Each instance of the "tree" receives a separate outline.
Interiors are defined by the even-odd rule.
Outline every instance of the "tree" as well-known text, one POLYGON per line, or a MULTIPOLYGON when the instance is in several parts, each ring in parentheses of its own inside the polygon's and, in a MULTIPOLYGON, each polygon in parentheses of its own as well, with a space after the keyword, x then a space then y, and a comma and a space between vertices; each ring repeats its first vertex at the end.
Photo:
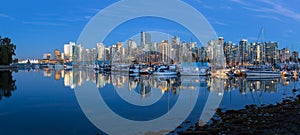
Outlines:
POLYGON ((0 37, 0 65, 8 65, 12 63, 13 61, 13 56, 15 56, 16 45, 15 45, 11 43, 11 39, 7 38, 1 38, 1 35, 0 37))

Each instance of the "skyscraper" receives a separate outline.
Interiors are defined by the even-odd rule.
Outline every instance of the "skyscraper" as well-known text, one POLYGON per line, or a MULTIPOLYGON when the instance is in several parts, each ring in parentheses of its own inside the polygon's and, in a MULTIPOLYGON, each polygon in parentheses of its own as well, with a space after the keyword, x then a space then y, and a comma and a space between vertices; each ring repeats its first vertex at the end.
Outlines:
POLYGON ((239 60, 240 64, 245 65, 248 61, 249 63, 250 58, 248 57, 250 56, 249 53, 249 44, 247 39, 242 39, 239 43, 239 60))
POLYGON ((61 59, 61 52, 57 49, 55 49, 54 52, 54 59, 57 60, 61 59))
POLYGON ((300 62, 298 60, 299 56, 299 52, 293 51, 292 53, 291 60, 296 63, 300 62))
POLYGON ((102 43, 97 43, 96 48, 97 46, 97 60, 104 60, 105 56, 105 45, 102 43))
POLYGON ((272 64, 277 63, 278 61, 278 44, 277 42, 269 41, 271 42, 267 43, 266 48, 266 62, 272 64))
POLYGON ((167 40, 162 41, 161 44, 160 42, 158 46, 160 54, 159 59, 160 62, 165 62, 166 63, 170 61, 168 61, 169 59, 169 44, 167 40))
POLYGON ((279 51, 279 58, 281 63, 290 62, 290 49, 288 48, 284 48, 280 50, 279 51))
POLYGON ((75 42, 69 42, 69 44, 65 44, 64 46, 64 50, 65 58, 69 60, 70 61, 72 61, 74 54, 75 46, 75 42))
POLYGON ((140 42, 141 46, 141 47, 145 47, 145 45, 150 45, 151 43, 151 37, 150 33, 142 32, 141 33, 141 44, 140 42))

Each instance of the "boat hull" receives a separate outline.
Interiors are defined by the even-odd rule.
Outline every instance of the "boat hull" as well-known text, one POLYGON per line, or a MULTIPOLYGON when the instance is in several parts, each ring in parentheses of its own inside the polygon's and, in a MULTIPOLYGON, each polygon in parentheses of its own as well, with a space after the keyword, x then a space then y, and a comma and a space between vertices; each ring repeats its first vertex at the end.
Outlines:
POLYGON ((278 72, 277 72, 269 71, 271 72, 261 71, 247 71, 245 72, 248 78, 248 76, 257 76, 266 78, 267 77, 279 77, 282 75, 278 72))
POLYGON ((198 73, 184 72, 180 72, 180 75, 183 76, 207 76, 207 73, 198 73))
POLYGON ((155 76, 176 76, 179 74, 176 72, 153 72, 152 75, 155 76))

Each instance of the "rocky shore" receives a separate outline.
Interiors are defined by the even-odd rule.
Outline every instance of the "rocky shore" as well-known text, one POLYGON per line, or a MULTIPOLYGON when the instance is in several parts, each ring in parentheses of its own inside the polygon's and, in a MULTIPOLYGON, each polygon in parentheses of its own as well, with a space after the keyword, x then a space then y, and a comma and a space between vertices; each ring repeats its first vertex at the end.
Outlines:
POLYGON ((178 133, 183 135, 188 134, 300 134, 300 94, 294 98, 289 99, 285 99, 282 103, 278 103, 275 105, 261 106, 259 107, 255 105, 249 105, 245 106, 245 109, 237 110, 226 110, 218 109, 215 115, 211 120, 209 124, 202 126, 198 126, 198 123, 191 127, 185 131, 178 133))

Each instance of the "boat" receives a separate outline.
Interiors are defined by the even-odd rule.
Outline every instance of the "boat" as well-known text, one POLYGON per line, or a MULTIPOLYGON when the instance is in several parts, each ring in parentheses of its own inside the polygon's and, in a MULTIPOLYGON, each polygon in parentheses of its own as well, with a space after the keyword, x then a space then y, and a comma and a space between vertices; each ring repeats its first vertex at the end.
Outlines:
POLYGON ((111 71, 118 72, 127 72, 128 74, 130 65, 124 64, 118 64, 116 65, 112 65, 111 67, 111 71))
POLYGON ((195 67, 197 68, 188 69, 186 68, 182 68, 180 71, 180 75, 185 76, 204 76, 208 75, 207 70, 207 68, 199 68, 195 67))
POLYGON ((248 66, 247 69, 249 69, 245 71, 245 73, 247 77, 250 76, 255 76, 267 78, 270 77, 281 77, 281 75, 279 71, 276 71, 272 69, 272 67, 264 65, 259 65, 261 66, 248 66))
POLYGON ((290 72, 286 70, 285 70, 281 72, 281 75, 284 77, 289 77, 294 75, 290 72))
POLYGON ((153 70, 150 66, 146 65, 139 65, 140 69, 139 68, 139 73, 143 75, 148 75, 152 73, 153 71, 153 70))
POLYGON ((129 76, 139 76, 140 71, 140 67, 141 66, 132 64, 131 66, 130 64, 129 71, 129 76))
POLYGON ((175 71, 173 65, 169 65, 171 66, 160 66, 150 75, 157 76, 176 76, 180 73, 178 72, 176 70, 175 71))

